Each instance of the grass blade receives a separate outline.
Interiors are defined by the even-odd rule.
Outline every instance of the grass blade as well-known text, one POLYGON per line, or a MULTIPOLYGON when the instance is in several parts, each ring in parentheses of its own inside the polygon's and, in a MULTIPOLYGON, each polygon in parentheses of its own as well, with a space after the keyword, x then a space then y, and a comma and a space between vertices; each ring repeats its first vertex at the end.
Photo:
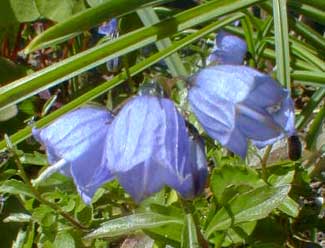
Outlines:
POLYGON ((277 78, 286 88, 290 88, 290 57, 288 28, 287 15, 286 0, 273 0, 273 11, 274 21, 275 43, 276 58, 277 74, 277 78))

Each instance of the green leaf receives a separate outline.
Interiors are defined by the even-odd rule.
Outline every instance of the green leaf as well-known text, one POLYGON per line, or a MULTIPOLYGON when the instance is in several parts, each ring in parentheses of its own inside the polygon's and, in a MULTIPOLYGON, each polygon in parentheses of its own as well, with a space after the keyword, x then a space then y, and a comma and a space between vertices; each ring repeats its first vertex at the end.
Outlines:
MULTIPOLYGON (((57 40, 62 37, 73 33, 77 34, 103 22, 111 18, 120 16, 131 12, 138 8, 142 7, 146 5, 165 1, 163 0, 139 0, 135 1, 123 0, 109 0, 101 4, 70 17, 70 18, 51 27, 41 34, 36 37, 25 49, 25 52, 28 53, 43 47, 49 46, 53 40, 57 40)), ((66 1, 71 3, 78 0, 35 0, 39 2, 39 6, 40 12, 44 12, 51 17, 61 19, 67 15, 64 5, 66 5, 66 1), (65 14, 63 17, 58 13, 56 13, 57 8, 52 6, 51 9, 45 2, 57 2, 65 14)), ((71 12, 75 4, 73 4, 70 8, 68 4, 68 10, 71 12)))
POLYGON ((15 24, 18 24, 18 20, 17 20, 13 11, 9 0, 4 0, 0 1, 0 28, 6 28, 15 24))
POLYGON ((325 87, 325 72, 306 71, 294 71, 291 73, 291 77, 295 80, 299 81, 300 83, 317 87, 325 87))
POLYGON ((182 225, 184 220, 178 218, 166 216, 154 213, 141 213, 139 214, 135 214, 115 219, 105 222, 98 228, 93 231, 85 236, 84 239, 88 239, 101 238, 106 237, 106 238, 119 236, 123 235, 142 229, 148 229, 170 224, 171 225, 179 224, 182 225))
POLYGON ((281 84, 283 84, 286 88, 290 88, 290 57, 289 38, 289 34, 287 16, 286 0, 273 0, 273 9, 274 25, 276 56, 277 74, 277 78, 281 84))
POLYGON ((23 248, 23 246, 25 242, 27 235, 27 231, 26 231, 22 229, 20 229, 17 235, 16 240, 13 241, 12 248, 23 248))
POLYGON ((143 231, 153 239, 167 244, 168 244, 173 247, 178 248, 181 246, 181 239, 184 228, 184 226, 182 225, 163 225, 163 226, 147 229, 143 231))
POLYGON ((255 63, 254 59, 256 58, 255 47, 255 43, 253 35, 254 35, 253 28, 253 26, 248 16, 245 16, 245 18, 243 18, 241 22, 243 27, 245 38, 246 44, 247 42, 247 47, 249 52, 252 56, 253 59, 250 60, 249 63, 250 66, 255 67, 255 63))
POLYGON ((0 111, 0 122, 9 120, 10 119, 16 116, 18 112, 18 110, 17 105, 12 105, 10 106, 5 108, 1 110, 0 111))
POLYGON ((35 226, 34 223, 31 222, 28 227, 27 232, 27 236, 25 240, 23 248, 32 248, 34 243, 35 230, 35 226))
MULTIPOLYGON (((177 53, 175 53, 165 59, 167 65, 170 70, 170 71, 173 76, 188 76, 188 73, 181 59, 177 53)), ((145 26, 150 26, 155 24, 159 22, 159 18, 152 7, 146 7, 148 8, 139 9, 137 12, 139 17, 145 26)), ((172 43, 171 39, 167 37, 163 39, 156 42, 156 45, 159 51, 160 51, 170 46, 172 43)))
MULTIPOLYGON (((282 186, 284 185, 291 184, 294 178, 295 172, 294 167, 292 168, 287 168, 287 169, 280 166, 279 167, 278 172, 275 168, 272 173, 277 172, 279 173, 270 175, 267 182, 273 186, 282 186), (282 171, 280 170, 283 169, 282 171)), ((278 209, 288 215, 292 217, 297 217, 299 213, 299 204, 292 199, 288 195, 279 206, 278 209)))
POLYGON ((78 219, 82 224, 87 225, 91 222, 93 213, 93 209, 91 207, 87 206, 84 206, 82 203, 83 207, 82 208, 77 210, 76 213, 77 211, 76 215, 78 219))
POLYGON ((0 57, 0 85, 3 85, 7 83, 17 79, 26 75, 26 70, 23 66, 15 64, 10 60, 6 58, 2 57, 0 57))
POLYGON ((49 227, 56 223, 56 221, 57 219, 55 214, 51 208, 47 206, 43 205, 41 205, 41 206, 33 210, 32 219, 37 222, 41 225, 45 227, 49 227))
POLYGON ((305 40, 312 44, 316 47, 320 49, 320 50, 324 50, 325 48, 325 40, 318 32, 311 28, 307 25, 295 18, 289 18, 289 24, 294 30, 305 38, 305 40))
POLYGON ((53 246, 55 247, 73 248, 77 246, 75 246, 75 242, 72 236, 67 232, 60 232, 56 235, 53 246))
POLYGON ((11 105, 43 90, 53 86, 76 75, 101 64, 109 60, 132 51, 170 35, 176 32, 208 20, 214 17, 221 16, 252 4, 259 0, 249 0, 243 1, 233 0, 229 3, 215 1, 184 12, 150 27, 143 28, 128 34, 124 35, 117 39, 95 47, 55 64, 19 80, 0 88, 0 109, 8 105, 11 105), (174 27, 172 30, 170 27, 174 27))
POLYGON ((291 198, 288 195, 279 206, 278 209, 284 213, 290 216, 295 218, 296 217, 299 215, 299 204, 291 198))
POLYGON ((277 175, 279 174, 272 174, 268 179, 268 183, 272 185, 273 186, 278 186, 290 184, 294 178, 295 172, 294 170, 290 170, 292 171, 287 171, 283 174, 277 175))
POLYGON ((53 21, 57 22, 61 22, 69 18, 73 15, 85 9, 86 7, 83 0, 35 0, 36 4, 41 15, 53 21))
MULTIPOLYGON (((142 61, 129 69, 130 75, 133 76, 141 72, 152 65, 168 56, 178 50, 190 44, 200 38, 225 25, 243 16, 241 14, 237 14, 228 18, 215 22, 188 36, 174 43, 169 47, 160 52, 155 54, 148 58, 142 61)), ((55 119, 73 109, 78 107, 95 98, 103 94, 109 90, 115 87, 123 82, 128 79, 128 75, 124 71, 111 80, 103 83, 74 100, 63 106, 54 112, 43 118, 35 123, 36 127, 40 128, 48 124, 55 119)), ((28 126, 10 137, 11 141, 16 144, 27 138, 31 135, 31 128, 32 127, 28 126)), ((6 144, 4 140, 0 142, 0 150, 5 149, 6 144)), ((43 83, 44 85, 44 81, 39 81, 36 90, 37 92, 43 83)))
POLYGON ((289 2, 288 0, 288 7, 289 5, 291 9, 300 14, 308 16, 311 19, 319 23, 324 25, 325 23, 325 13, 321 9, 313 7, 307 4, 303 4, 299 2, 301 1, 290 0, 289 2))
POLYGON ((320 133, 323 127, 323 125, 325 117, 325 107, 323 106, 317 114, 312 122, 306 137, 306 147, 309 151, 310 150, 315 146, 318 134, 320 133))
MULTIPOLYGON (((10 0, 11 7, 17 20, 20 22, 28 22, 35 21, 38 17, 39 19, 40 14, 35 3, 35 0, 10 0)), ((8 0, 3 0, 6 1, 8 0)))
POLYGON ((325 5, 323 1, 324 0, 299 0, 299 2, 307 4, 314 7, 325 11, 325 5))
POLYGON ((300 114, 296 119, 296 127, 299 131, 300 130, 305 127, 305 126, 308 122, 313 112, 316 108, 317 106, 322 100, 325 96, 325 88, 320 88, 312 95, 308 103, 304 108, 300 114))
POLYGON ((245 185, 251 188, 256 188, 265 185, 265 184, 256 171, 248 167, 244 166, 238 166, 226 165, 220 168, 215 168, 212 173, 210 183, 211 189, 214 195, 220 203, 223 194, 226 189, 233 185, 236 186, 245 185))
POLYGON ((151 43, 189 27, 199 24, 212 18, 224 15, 259 1, 257 0, 249 0, 243 1, 233 0, 226 5, 224 2, 215 1, 181 13, 173 17, 149 27, 142 28, 106 43, 87 50, 60 62, 59 62, 26 77, 0 88, 0 109, 25 99, 30 96, 70 78, 101 64, 109 60, 135 50, 151 43))
POLYGON ((246 239, 251 235, 255 228, 257 223, 257 221, 250 221, 252 222, 243 223, 239 225, 233 227, 228 230, 225 236, 225 239, 222 245, 225 246, 229 246, 237 244, 244 244, 246 239))
POLYGON ((20 213, 13 213, 11 214, 5 218, 3 220, 4 223, 15 222, 29 222, 31 218, 32 217, 28 214, 20 213))
POLYGON ((181 247, 184 248, 199 248, 200 246, 199 241, 197 236, 197 232, 195 223, 191 214, 187 214, 185 218, 185 222, 184 229, 182 237, 182 242, 181 247))
POLYGON ((43 166, 47 166, 48 164, 47 160, 47 156, 44 154, 38 153, 40 152, 35 151, 33 154, 29 153, 24 153, 20 158, 21 163, 26 164, 36 165, 43 166))
POLYGON ((87 3, 92 7, 96 6, 105 2, 110 1, 108 0, 87 0, 87 3))
POLYGON ((0 192, 3 193, 8 193, 16 195, 22 194, 23 195, 32 197, 34 196, 32 192, 28 186, 21 181, 15 180, 16 179, 12 179, 4 182, 0 187, 0 192))
POLYGON ((220 209, 213 218, 206 229, 205 236, 208 237, 216 231, 225 230, 232 226, 240 223, 258 220, 264 218, 270 214, 274 209, 278 207, 288 194, 290 190, 290 186, 288 185, 277 187, 263 186, 240 195, 232 199, 227 206, 220 209))

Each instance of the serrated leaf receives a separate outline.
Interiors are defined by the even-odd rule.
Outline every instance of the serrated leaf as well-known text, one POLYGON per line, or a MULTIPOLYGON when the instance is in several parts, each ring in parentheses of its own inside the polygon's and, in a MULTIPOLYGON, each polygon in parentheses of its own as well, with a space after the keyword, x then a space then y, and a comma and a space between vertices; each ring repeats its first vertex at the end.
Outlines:
POLYGON ((51 226, 52 225, 56 222, 56 216, 51 208, 47 206, 43 205, 41 205, 41 206, 35 209, 32 215, 32 219, 35 221, 36 221, 41 225, 47 227, 51 226))
POLYGON ((288 194, 290 190, 290 185, 283 185, 285 186, 275 187, 265 186, 254 189, 246 193, 240 195, 234 198, 230 201, 228 206, 222 208, 217 212, 208 225, 205 234, 206 237, 209 237, 213 232, 227 229, 234 225, 245 222, 258 220, 266 217, 270 213, 277 207, 278 207, 288 194))
POLYGON ((142 213, 140 214, 135 214, 111 220, 102 224, 101 226, 84 237, 84 239, 88 239, 101 238, 106 237, 106 238, 119 236, 142 229, 148 229, 164 225, 171 224, 182 224, 184 220, 176 218, 162 215, 154 213, 142 213))
POLYGON ((1 193, 5 193, 16 194, 16 195, 21 194, 27 196, 33 197, 34 196, 32 192, 28 186, 21 181, 16 180, 14 179, 10 179, 12 180, 5 181, 0 187, 0 191, 1 193))
POLYGON ((256 171, 248 167, 244 166, 238 166, 226 165, 221 168, 215 168, 212 173, 210 184, 212 192, 219 202, 221 200, 222 196, 226 189, 232 186, 239 186, 244 185, 248 186, 252 188, 256 188, 261 186, 265 184, 256 171))
POLYGON ((80 210, 76 213, 78 219, 81 223, 85 225, 89 224, 92 219, 92 217, 93 211, 91 207, 87 206, 86 206, 80 210))
POLYGON ((72 248, 76 247, 75 245, 75 241, 71 235, 67 232, 59 232, 56 236, 53 244, 55 248, 56 247, 72 248))

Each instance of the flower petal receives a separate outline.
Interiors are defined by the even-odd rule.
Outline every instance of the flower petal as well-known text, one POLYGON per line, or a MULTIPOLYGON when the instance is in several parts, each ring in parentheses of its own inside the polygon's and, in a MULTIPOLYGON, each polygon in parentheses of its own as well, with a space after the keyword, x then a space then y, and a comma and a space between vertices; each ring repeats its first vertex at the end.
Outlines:
POLYGON ((200 71, 190 79, 191 87, 189 93, 189 99, 192 110, 207 133, 229 149, 243 157, 245 157, 247 149, 247 139, 252 139, 253 143, 260 147, 273 143, 281 138, 295 134, 294 121, 294 109, 293 102, 287 90, 282 88, 277 82, 270 77, 251 68, 245 66, 227 65, 218 65, 209 67, 200 71))
POLYGON ((237 126, 240 130, 247 138, 262 141, 270 139, 279 136, 283 130, 273 119, 267 112, 261 109, 250 108, 244 105, 238 104, 236 106, 237 111, 237 115, 236 120, 237 126))
POLYGON ((234 105, 230 102, 222 99, 217 96, 212 97, 211 95, 203 90, 203 88, 194 86, 189 92, 189 100, 191 108, 195 114, 202 126, 209 135, 213 138, 217 140, 222 144, 226 144, 228 140, 234 126, 235 110, 234 105))
POLYGON ((281 87, 279 83, 277 83, 274 79, 267 75, 256 75, 254 79, 254 87, 253 85, 251 91, 247 97, 243 102, 244 104, 249 105, 253 107, 257 107, 264 108, 269 107, 273 105, 276 105, 284 99, 288 95, 283 87, 281 87))
POLYGON ((207 60, 207 64, 210 64, 216 62, 219 64, 228 64, 239 65, 243 64, 244 58, 247 52, 247 45, 245 41, 237 36, 231 34, 222 30, 220 31, 219 31, 216 37, 216 45, 213 51, 210 55, 207 60))
POLYGON ((125 105, 116 117, 112 124, 109 132, 107 136, 106 146, 105 150, 108 169, 116 175, 121 184, 125 189, 137 202, 149 195, 160 190, 165 185, 178 189, 178 186, 183 185, 192 172, 189 157, 189 142, 184 120, 178 112, 172 101, 154 96, 142 95, 134 98, 125 105))
POLYGON ((98 33, 104 35, 108 36, 109 35, 114 35, 117 31, 118 26, 118 22, 116 18, 112 18, 111 20, 105 23, 98 28, 98 33))
POLYGON ((91 106, 87 106, 71 112, 63 116, 48 126, 42 129, 33 129, 34 137, 45 146, 49 159, 49 163, 54 163, 61 159, 67 161, 71 167, 66 167, 60 172, 68 176, 72 176, 77 187, 85 202, 89 203, 92 196, 98 187, 103 183, 112 178, 111 174, 107 170, 105 166, 101 164, 105 138, 112 116, 106 109, 91 106), (96 174, 105 171, 100 178, 96 174))
POLYGON ((231 102, 234 103, 240 102, 247 98, 247 97, 251 91, 255 86, 255 78, 258 76, 262 76, 263 74, 255 70, 245 66, 227 65, 219 65, 205 68, 199 72, 193 77, 190 80, 192 84, 200 88, 204 91, 210 94, 210 96, 218 96, 218 97, 231 102))
POLYGON ((237 154, 243 158, 245 158, 247 153, 248 144, 247 139, 240 131, 237 127, 236 129, 234 129, 229 137, 228 141, 224 145, 231 151, 236 154, 237 154))
POLYGON ((204 143, 202 139, 198 136, 195 137, 191 138, 190 137, 190 142, 191 148, 190 152, 191 156, 192 174, 193 182, 193 191, 191 195, 194 196, 202 192, 204 188, 208 174, 207 163, 204 148, 204 143))

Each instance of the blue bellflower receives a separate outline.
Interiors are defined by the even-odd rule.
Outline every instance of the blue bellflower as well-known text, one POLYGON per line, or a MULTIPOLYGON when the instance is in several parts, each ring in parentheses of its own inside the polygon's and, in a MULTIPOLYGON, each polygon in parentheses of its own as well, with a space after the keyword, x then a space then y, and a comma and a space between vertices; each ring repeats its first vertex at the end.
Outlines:
POLYGON ((102 35, 114 37, 117 35, 118 31, 118 22, 116 18, 112 18, 110 21, 106 22, 99 27, 98 29, 98 33, 102 35))
MULTIPOLYGON (((118 27, 118 21, 116 18, 112 18, 110 21, 106 22, 98 28, 98 32, 99 34, 111 37, 111 39, 117 38, 119 36, 118 27)), ((111 72, 115 72, 119 71, 121 64, 119 57, 116 57, 106 62, 106 66, 108 71, 111 72)))
POLYGON ((213 47, 212 53, 208 56, 207 61, 207 65, 220 64, 228 64, 239 65, 243 64, 244 58, 246 54, 247 50, 247 45, 245 41, 237 36, 236 36, 222 30, 217 33, 214 49, 213 47))
POLYGON ((102 184, 113 178, 104 164, 101 163, 104 149, 104 144, 109 125, 113 118, 111 114, 104 108, 92 106, 86 106, 66 114, 61 117, 45 128, 39 129, 33 129, 33 134, 36 140, 40 142, 46 149, 49 163, 54 164, 63 160, 67 163, 60 169, 60 173, 72 177, 76 186, 78 191, 85 203, 89 204, 93 195, 102 184))
POLYGON ((294 122, 294 109, 293 102, 288 91, 282 87, 274 80, 271 77, 246 66, 228 65, 217 65, 202 70, 191 78, 191 88, 189 91, 189 100, 191 108, 202 126, 208 134, 230 150, 244 158, 246 156, 248 140, 249 138, 259 149, 286 136, 290 136, 295 133, 294 122))
POLYGON ((132 197, 137 202, 154 193, 159 191, 165 184, 175 189, 185 198, 190 198, 202 190, 206 176, 206 165, 204 153, 201 146, 195 141, 190 141, 183 117, 179 113, 171 100, 159 97, 147 95, 142 95, 133 98, 123 107, 112 123, 107 136, 105 152, 104 163, 108 165, 108 170, 114 174, 124 188, 132 197))

